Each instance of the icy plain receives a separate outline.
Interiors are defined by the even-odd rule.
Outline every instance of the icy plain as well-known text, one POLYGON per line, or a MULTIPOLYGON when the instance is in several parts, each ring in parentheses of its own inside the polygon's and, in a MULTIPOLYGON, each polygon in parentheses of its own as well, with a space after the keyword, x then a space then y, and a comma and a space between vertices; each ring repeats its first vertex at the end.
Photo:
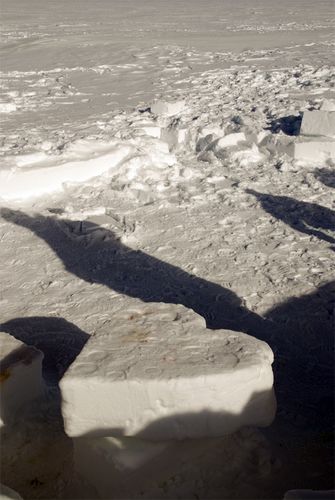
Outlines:
MULTIPOLYGON (((113 316, 130 301, 180 304, 204 317, 208 329, 225 329, 246 333, 269 344, 275 355, 274 371, 278 410, 276 421, 262 436, 255 431, 192 445, 199 451, 192 453, 178 445, 178 456, 185 456, 184 467, 165 468, 176 452, 164 456, 161 481, 152 495, 164 497, 282 498, 288 489, 331 489, 332 461, 334 310, 334 256, 335 238, 333 141, 329 135, 305 138, 299 135, 303 112, 334 111, 334 7, 332 1, 194 0, 188 2, 99 0, 95 2, 38 0, 24 1, 2 0, 1 89, 0 110, 2 124, 0 186, 2 213, 0 224, 1 329, 44 351, 44 374, 50 385, 50 397, 13 436, 3 435, 2 472, 9 486, 27 498, 66 497, 65 469, 70 469, 71 443, 62 430, 58 381, 83 349, 90 335, 103 338, 112 330, 113 316), (184 102, 167 114, 158 102, 184 102), (49 447, 56 451, 50 460, 49 447), (11 453, 14 444, 20 453, 11 453)), ((76 449, 95 446, 104 451, 106 442, 75 443, 76 449)), ((70 491, 67 498, 83 497, 83 492, 70 491)), ((89 499, 100 495, 83 488, 89 499)))

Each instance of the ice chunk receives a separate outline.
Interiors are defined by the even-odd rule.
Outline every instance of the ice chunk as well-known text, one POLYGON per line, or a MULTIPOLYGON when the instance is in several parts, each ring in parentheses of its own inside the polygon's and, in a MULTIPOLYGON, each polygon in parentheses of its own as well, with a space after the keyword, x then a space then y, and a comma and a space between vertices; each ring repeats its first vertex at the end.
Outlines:
POLYGON ((166 142, 169 146, 170 149, 176 148, 181 145, 183 145, 189 141, 190 140, 190 136, 188 128, 172 129, 174 128, 170 129, 166 128, 168 129, 162 129, 161 138, 162 141, 166 142))
POLYGON ((310 136, 316 136, 335 137, 335 112, 329 111, 305 111, 303 116, 300 133, 301 135, 310 136))
POLYGON ((178 114, 184 110, 185 108, 185 102, 184 100, 180 101, 170 102, 159 100, 158 100, 151 105, 151 112, 158 115, 171 116, 178 114))
POLYGON ((44 382, 42 376, 42 367, 43 353, 31 346, 30 347, 6 333, 0 331, 0 395, 1 401, 0 426, 4 425, 13 420, 24 404, 36 398, 42 394, 44 390, 44 382))
POLYGON ((217 142, 216 149, 221 149, 235 146, 242 142, 246 142, 246 137, 244 133, 242 132, 240 133, 235 133, 229 134, 219 139, 217 142))
POLYGON ((145 133, 145 134, 158 139, 161 137, 161 128, 158 126, 156 126, 151 124, 147 124, 139 127, 139 129, 145 133))
POLYGON ((60 382, 63 402, 62 409, 66 431, 69 436, 96 435, 114 435, 137 436, 153 440, 177 439, 228 434, 245 425, 267 426, 274 418, 275 406, 273 393, 272 352, 267 344, 245 334, 224 330, 213 331, 206 329, 204 319, 192 311, 180 305, 164 304, 144 304, 130 301, 118 314, 113 315, 113 326, 109 334, 91 337, 82 351, 60 382))
POLYGON ((308 162, 323 161, 335 158, 335 141, 325 140, 320 139, 320 140, 301 141, 297 141, 294 146, 294 158, 297 160, 303 160, 308 162))

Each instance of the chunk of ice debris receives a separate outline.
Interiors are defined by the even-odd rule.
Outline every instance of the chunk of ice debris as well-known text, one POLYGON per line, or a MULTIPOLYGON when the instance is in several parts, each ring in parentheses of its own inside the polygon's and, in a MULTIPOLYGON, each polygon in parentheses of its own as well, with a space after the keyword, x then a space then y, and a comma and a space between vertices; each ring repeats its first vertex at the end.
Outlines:
POLYGON ((301 127, 300 134, 306 136, 323 136, 328 137, 335 138, 335 112, 331 111, 318 111, 304 111, 301 127))
POLYGON ((14 420, 20 410, 25 404, 42 395, 45 387, 42 375, 42 367, 43 353, 34 347, 27 345, 4 332, 0 332, 0 396, 1 400, 0 421, 0 426, 5 425, 14 420))
POLYGON ((180 101, 170 102, 159 100, 158 100, 151 105, 151 112, 158 115, 171 116, 178 114, 184 110, 185 108, 185 102, 184 100, 180 101))
POLYGON ((70 436, 81 436, 87 434, 136 436, 152 440, 179 439, 218 436, 231 433, 245 425, 265 426, 271 423, 275 412, 272 369, 273 353, 267 344, 245 334, 224 330, 213 331, 206 329, 204 319, 192 311, 182 306, 161 303, 145 304, 132 302, 114 316, 110 334, 91 337, 82 351, 60 382, 63 403, 62 408, 66 432, 70 436))
POLYGON ((322 161, 335 158, 335 141, 325 140, 327 139, 322 140, 321 137, 319 140, 301 141, 297 141, 294 146, 294 158, 297 160, 301 160, 309 162, 322 161))
POLYGON ((217 142, 216 147, 217 149, 221 149, 235 146, 242 142, 246 142, 246 137, 244 133, 242 132, 240 133, 232 133, 220 138, 217 142))

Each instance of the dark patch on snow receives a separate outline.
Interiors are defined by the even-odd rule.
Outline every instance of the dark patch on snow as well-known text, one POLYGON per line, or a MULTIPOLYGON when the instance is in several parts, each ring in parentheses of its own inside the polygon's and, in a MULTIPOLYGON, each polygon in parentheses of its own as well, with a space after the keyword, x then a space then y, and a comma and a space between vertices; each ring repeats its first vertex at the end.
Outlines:
POLYGON ((291 115, 275 119, 269 122, 269 126, 264 129, 269 130, 275 134, 282 132, 287 135, 292 136, 299 136, 300 132, 302 120, 302 114, 299 116, 291 115))

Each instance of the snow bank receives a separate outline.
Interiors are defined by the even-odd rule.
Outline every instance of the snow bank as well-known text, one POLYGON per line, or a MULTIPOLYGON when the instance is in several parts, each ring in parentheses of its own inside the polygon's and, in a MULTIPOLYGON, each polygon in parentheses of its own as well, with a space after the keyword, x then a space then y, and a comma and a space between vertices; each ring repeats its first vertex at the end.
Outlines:
POLYGON ((168 304, 131 304, 113 317, 113 328, 109 335, 93 336, 60 382, 63 401, 62 409, 66 431, 69 436, 81 436, 86 434, 138 436, 154 440, 180 439, 228 434, 245 425, 261 426, 270 424, 274 416, 273 376, 271 366, 273 355, 268 345, 244 334, 228 331, 211 331, 206 329, 204 319, 185 307, 168 304))
POLYGON ((51 157, 49 162, 41 163, 40 156, 36 155, 38 159, 37 163, 31 161, 27 164, 20 159, 18 165, 13 168, 0 170, 0 198, 7 200, 25 199, 35 197, 62 190, 64 184, 69 183, 81 183, 103 174, 114 168, 118 165, 133 151, 132 147, 127 145, 113 144, 110 148, 108 152, 97 157, 62 163, 51 157), (21 166, 26 168, 17 168, 21 166))
POLYGON ((13 421, 24 404, 28 403, 42 394, 44 390, 44 384, 42 376, 42 364, 43 356, 42 352, 32 347, 25 344, 6 333, 0 332, 0 365, 1 369, 0 378, 0 393, 1 403, 0 426, 5 425, 9 422, 13 421))

